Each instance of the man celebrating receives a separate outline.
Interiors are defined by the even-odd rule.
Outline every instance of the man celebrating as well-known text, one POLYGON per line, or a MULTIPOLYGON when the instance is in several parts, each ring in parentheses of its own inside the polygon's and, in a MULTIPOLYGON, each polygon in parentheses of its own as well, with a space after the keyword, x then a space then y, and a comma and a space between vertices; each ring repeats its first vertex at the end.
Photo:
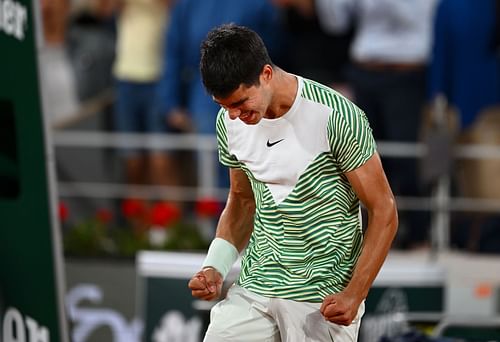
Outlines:
POLYGON ((389 250, 397 228, 397 213, 394 198, 385 176, 370 128, 364 113, 347 99, 328 87, 286 72, 273 64, 261 39, 256 33, 244 27, 233 25, 224 25, 211 31, 202 45, 200 67, 205 88, 221 106, 216 123, 220 162, 230 168, 230 188, 228 200, 202 268, 188 283, 194 297, 209 300, 219 298, 223 280, 242 251, 241 273, 224 300, 213 307, 205 341, 356 341, 366 296, 389 250), (368 211, 368 224, 363 238, 360 214, 360 200, 368 211))

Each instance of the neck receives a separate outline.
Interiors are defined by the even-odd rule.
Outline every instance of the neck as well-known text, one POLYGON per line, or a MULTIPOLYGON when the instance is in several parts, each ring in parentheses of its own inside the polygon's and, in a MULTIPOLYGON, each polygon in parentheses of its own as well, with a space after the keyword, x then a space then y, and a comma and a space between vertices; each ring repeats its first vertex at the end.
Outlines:
POLYGON ((287 113, 293 104, 297 95, 297 77, 281 69, 277 68, 273 77, 272 86, 273 91, 270 105, 266 113, 266 118, 272 119, 280 117, 287 113))

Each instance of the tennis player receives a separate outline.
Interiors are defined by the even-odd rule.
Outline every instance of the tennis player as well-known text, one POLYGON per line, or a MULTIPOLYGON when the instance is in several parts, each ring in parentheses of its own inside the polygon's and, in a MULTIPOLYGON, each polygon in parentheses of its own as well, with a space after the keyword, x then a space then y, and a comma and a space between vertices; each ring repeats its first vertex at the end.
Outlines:
POLYGON ((205 341, 336 341, 356 341, 367 294, 387 255, 396 232, 398 222, 395 200, 386 178, 366 116, 357 106, 329 87, 287 72, 273 64, 260 37, 248 28, 234 25, 223 25, 211 31, 202 45, 200 67, 205 88, 221 106, 216 123, 220 162, 229 168, 231 184, 226 206, 220 218, 215 238, 211 244, 201 270, 193 276, 188 285, 194 297, 212 301, 219 298, 223 281, 241 252, 241 273, 225 298, 213 307, 205 341), (366 207, 368 219, 366 230, 363 235, 360 213, 360 201, 366 207))

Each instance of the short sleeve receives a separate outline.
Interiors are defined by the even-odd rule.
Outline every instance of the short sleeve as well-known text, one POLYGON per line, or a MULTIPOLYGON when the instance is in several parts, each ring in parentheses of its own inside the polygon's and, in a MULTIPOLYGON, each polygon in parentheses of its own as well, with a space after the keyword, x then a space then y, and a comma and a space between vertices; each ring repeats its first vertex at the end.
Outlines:
POLYGON ((341 107, 333 110, 328 122, 328 137, 331 151, 339 166, 343 172, 349 172, 361 166, 370 159, 376 150, 376 144, 367 118, 364 112, 345 98, 341 107))
POLYGON ((226 111, 222 107, 218 113, 216 123, 216 132, 218 148, 218 153, 219 161, 225 166, 233 168, 239 168, 240 164, 234 155, 230 155, 228 144, 228 136, 226 122, 226 111))

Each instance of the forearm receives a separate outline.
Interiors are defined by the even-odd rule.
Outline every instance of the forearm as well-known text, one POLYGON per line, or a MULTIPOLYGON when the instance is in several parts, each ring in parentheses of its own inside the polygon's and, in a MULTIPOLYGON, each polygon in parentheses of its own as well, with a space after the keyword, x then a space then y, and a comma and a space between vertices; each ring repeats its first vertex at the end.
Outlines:
POLYGON ((234 245, 240 253, 246 246, 253 230, 253 220, 255 209, 255 204, 253 198, 246 197, 235 194, 230 194, 225 208, 221 215, 217 228, 216 237, 224 239, 234 245))
POLYGON ((370 288, 378 273, 389 251, 397 230, 398 223, 396 206, 393 197, 387 204, 387 205, 376 210, 371 210, 368 214, 369 220, 365 235, 361 254, 356 265, 352 278, 345 290, 351 293, 361 300, 367 297, 370 288))
POLYGON ((216 237, 212 242, 202 266, 204 268, 211 267, 217 270, 221 275, 224 280, 237 258, 239 253, 244 249, 247 244, 251 234, 253 225, 253 214, 255 209, 253 198, 247 198, 243 196, 236 196, 230 192, 226 206, 222 214, 217 228, 216 237))

